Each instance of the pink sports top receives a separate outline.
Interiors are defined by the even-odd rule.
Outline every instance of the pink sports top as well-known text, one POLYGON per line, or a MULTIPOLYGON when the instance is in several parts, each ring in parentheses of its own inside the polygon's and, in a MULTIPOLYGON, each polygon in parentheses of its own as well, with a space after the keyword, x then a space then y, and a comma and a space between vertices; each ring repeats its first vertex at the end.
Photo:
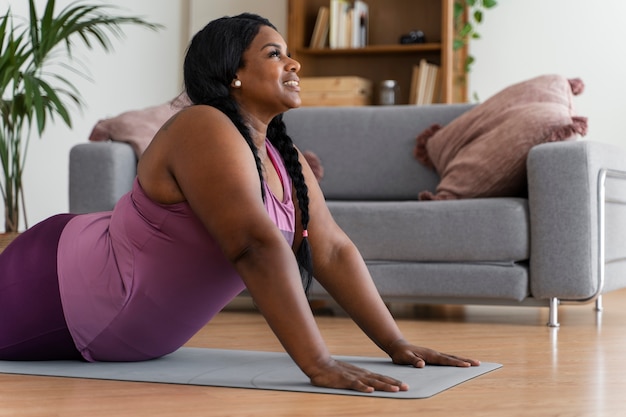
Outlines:
MULTIPOLYGON (((76 346, 87 361, 138 361, 159 357, 174 351, 184 344, 230 301, 244 289, 243 282, 216 243, 186 202, 168 205, 156 203, 146 196, 139 182, 136 178, 131 192, 122 197, 111 212, 80 215, 71 220, 63 231, 59 244, 58 261, 59 284, 65 317, 76 346)), ((267 148, 281 178, 284 191, 283 201, 279 201, 264 183, 266 197, 265 205, 269 215, 291 245, 294 237, 295 211, 291 193, 292 185, 281 158, 275 148, 267 140, 267 148)))

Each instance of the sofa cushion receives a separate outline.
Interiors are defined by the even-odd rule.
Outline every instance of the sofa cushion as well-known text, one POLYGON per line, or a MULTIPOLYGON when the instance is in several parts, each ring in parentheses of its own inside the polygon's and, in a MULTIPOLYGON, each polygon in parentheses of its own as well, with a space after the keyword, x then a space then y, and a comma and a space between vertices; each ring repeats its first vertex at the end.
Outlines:
MULTIPOLYGON (((413 304, 423 303, 430 304, 470 303, 498 304, 505 300, 509 302, 521 302, 530 295, 529 289, 528 268, 525 264, 448 263, 447 263, 370 261, 367 266, 379 293, 387 301, 409 302, 413 304)), ((311 298, 332 299, 318 282, 314 281, 310 293, 311 298)))
POLYGON ((438 125, 433 125, 418 136, 415 156, 422 164, 433 166, 442 178, 434 193, 425 190, 418 196, 423 200, 434 200, 502 196, 524 196, 526 189, 526 171, 525 164, 529 150, 537 144, 573 138, 575 134, 585 135, 588 119, 574 115, 572 95, 581 93, 584 87, 579 79, 570 80, 558 75, 544 75, 510 86, 442 128, 438 125))
POLYGON ((433 123, 447 123, 474 106, 470 104, 415 106, 402 105, 394 106, 328 107, 304 107, 285 112, 284 120, 295 144, 303 151, 309 150, 318 155, 324 166, 324 179, 319 183, 327 199, 361 200, 391 200, 410 199, 416 201, 418 192, 424 189, 434 189, 439 181, 438 175, 430 169, 415 162, 412 156, 416 130, 423 129, 433 123))
POLYGON ((527 264, 483 263, 449 263, 372 261, 367 263, 368 269, 379 292, 386 300, 409 301, 413 303, 419 303, 424 302, 442 304, 454 302, 475 302, 480 299, 482 303, 488 304, 493 303, 497 300, 521 301, 530 295, 529 289, 528 268, 527 264))
POLYGON ((529 256, 529 217, 527 200, 519 198, 491 198, 454 201, 421 202, 417 201, 388 201, 384 202, 364 201, 329 201, 328 206, 334 218, 353 241, 366 260, 391 261, 464 262, 504 262, 509 263, 527 260, 529 256))

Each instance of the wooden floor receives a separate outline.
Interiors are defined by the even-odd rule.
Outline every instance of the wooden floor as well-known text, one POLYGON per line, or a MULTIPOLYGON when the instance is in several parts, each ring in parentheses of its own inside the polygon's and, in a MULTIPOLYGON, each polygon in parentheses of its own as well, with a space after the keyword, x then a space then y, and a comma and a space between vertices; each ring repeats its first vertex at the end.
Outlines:
MULTIPOLYGON (((545 326, 548 316, 545 308, 475 307, 445 306, 413 309, 398 321, 406 336, 414 342, 448 352, 462 354, 486 361, 503 363, 502 368, 443 392, 429 399, 405 400, 174 385, 56 378, 0 375, 0 416, 128 417, 189 416, 476 416, 626 416, 626 290, 605 295, 605 312, 597 316, 591 305, 574 306, 566 305, 560 308, 561 328, 552 329, 545 326)), ((278 351, 282 349, 258 313, 231 309, 221 314, 189 342, 190 346, 278 351)), ((318 321, 332 352, 336 354, 377 356, 381 354, 347 318, 319 316, 318 321)))

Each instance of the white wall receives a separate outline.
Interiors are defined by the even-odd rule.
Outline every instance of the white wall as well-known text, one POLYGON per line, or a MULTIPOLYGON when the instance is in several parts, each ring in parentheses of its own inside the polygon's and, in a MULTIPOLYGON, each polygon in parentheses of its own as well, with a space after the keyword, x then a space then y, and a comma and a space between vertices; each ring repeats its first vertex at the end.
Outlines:
POLYGON ((589 129, 585 139, 610 143, 626 147, 626 134, 621 133, 626 97, 626 84, 624 80, 624 69, 626 65, 626 50, 622 44, 626 36, 626 25, 622 22, 626 12, 626 1, 622 0, 500 0, 497 7, 486 13, 484 22, 479 29, 483 39, 471 42, 471 52, 477 60, 470 74, 469 94, 476 92, 482 101, 506 86, 541 74, 556 73, 572 78, 577 77, 582 79, 586 87, 584 92, 575 98, 575 104, 579 114, 589 118, 589 129))
POLYGON ((287 0, 231 0, 227 1, 219 0, 190 0, 191 17, 190 26, 190 37, 210 21, 216 18, 229 15, 233 15, 244 12, 256 13, 270 20, 276 27, 281 34, 286 38, 287 16, 287 0))

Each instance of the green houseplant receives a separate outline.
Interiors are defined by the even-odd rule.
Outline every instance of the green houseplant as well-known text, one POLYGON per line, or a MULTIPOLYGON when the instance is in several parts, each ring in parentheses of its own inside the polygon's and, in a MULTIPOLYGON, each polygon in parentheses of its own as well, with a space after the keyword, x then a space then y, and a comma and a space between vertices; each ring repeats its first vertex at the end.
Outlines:
MULTIPOLYGON (((475 59, 473 55, 469 54, 466 47, 471 40, 476 40, 482 38, 477 30, 477 26, 483 23, 485 12, 497 6, 497 0, 454 0, 453 9, 454 39, 453 37, 454 63, 456 71, 455 83, 466 89, 467 85, 467 78, 475 59)), ((465 93, 458 97, 458 101, 466 101, 465 93)), ((476 93, 472 95, 475 102, 480 101, 476 93)))
MULTIPOLYGON (((470 39, 480 39, 480 35, 477 31, 477 25, 482 23, 484 18, 484 12, 497 6, 497 0, 455 0, 454 5, 454 12, 455 37, 453 41, 453 49, 458 50, 467 45, 470 39)), ((468 55, 464 64, 465 72, 469 72, 474 59, 472 55, 468 55)))
POLYGON ((80 93, 67 77, 71 74, 87 75, 79 70, 71 51, 78 41, 91 50, 98 45, 106 51, 112 50, 111 38, 123 36, 122 25, 127 24, 139 25, 155 30, 162 27, 135 16, 122 16, 114 14, 114 5, 89 4, 82 0, 75 1, 55 15, 55 0, 48 0, 42 15, 38 15, 34 0, 29 0, 29 18, 14 18, 10 9, 0 17, 0 136, 0 189, 4 204, 5 232, 18 232, 20 214, 24 214, 24 224, 28 227, 24 202, 24 192, 22 179, 31 131, 41 136, 48 122, 56 117, 60 118, 67 126, 71 128, 70 104, 80 109, 84 106, 80 93))

